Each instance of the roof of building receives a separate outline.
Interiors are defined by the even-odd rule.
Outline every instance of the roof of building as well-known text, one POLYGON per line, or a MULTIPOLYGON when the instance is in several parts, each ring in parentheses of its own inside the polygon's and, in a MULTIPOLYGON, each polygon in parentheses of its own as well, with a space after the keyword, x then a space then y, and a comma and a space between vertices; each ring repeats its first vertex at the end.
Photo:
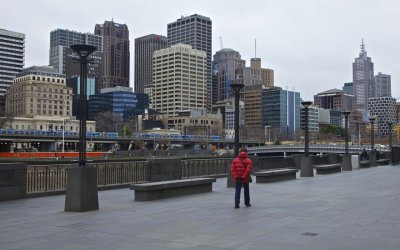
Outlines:
POLYGON ((331 89, 320 93, 318 94, 325 94, 340 93, 344 93, 344 91, 336 88, 333 88, 335 89, 331 89))

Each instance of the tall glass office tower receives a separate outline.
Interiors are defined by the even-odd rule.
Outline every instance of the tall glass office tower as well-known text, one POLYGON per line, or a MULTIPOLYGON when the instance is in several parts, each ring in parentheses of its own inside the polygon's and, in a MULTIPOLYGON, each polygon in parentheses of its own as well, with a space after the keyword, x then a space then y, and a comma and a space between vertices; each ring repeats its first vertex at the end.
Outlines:
POLYGON ((200 50, 206 52, 207 60, 206 70, 207 94, 207 106, 209 109, 211 105, 212 93, 211 60, 212 56, 212 22, 210 18, 201 15, 195 14, 190 16, 183 16, 176 21, 168 24, 167 28, 168 46, 170 46, 181 43, 184 44, 191 45, 193 49, 200 50))

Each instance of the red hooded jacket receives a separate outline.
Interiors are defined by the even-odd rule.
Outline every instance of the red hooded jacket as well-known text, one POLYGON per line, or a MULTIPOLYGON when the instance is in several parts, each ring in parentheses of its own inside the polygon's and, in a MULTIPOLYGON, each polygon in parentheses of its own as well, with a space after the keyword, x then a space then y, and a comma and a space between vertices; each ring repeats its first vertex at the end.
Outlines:
POLYGON ((231 166, 231 170, 234 181, 238 178, 242 178, 242 183, 249 183, 249 178, 252 168, 252 162, 248 157, 246 152, 240 152, 238 156, 233 161, 231 166))

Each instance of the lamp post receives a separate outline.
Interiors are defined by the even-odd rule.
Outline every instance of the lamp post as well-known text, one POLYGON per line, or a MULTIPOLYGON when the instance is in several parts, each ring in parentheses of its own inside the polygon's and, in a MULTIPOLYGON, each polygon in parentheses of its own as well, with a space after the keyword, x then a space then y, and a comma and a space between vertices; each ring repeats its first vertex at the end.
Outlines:
POLYGON ((352 171, 351 158, 351 157, 349 154, 349 141, 348 136, 348 120, 350 113, 349 111, 345 111, 341 113, 345 116, 345 154, 342 158, 342 170, 345 171, 352 171))
POLYGON ((235 137, 234 143, 235 145, 234 154, 236 157, 239 153, 239 106, 240 92, 241 90, 244 86, 244 84, 240 83, 231 83, 230 86, 234 93, 235 99, 235 112, 234 123, 235 137))
POLYGON ((309 112, 309 106, 313 103, 310 101, 304 101, 300 103, 304 106, 305 114, 305 151, 305 156, 309 156, 309 123, 308 125, 309 116, 308 118, 309 112))
POLYGON ((304 106, 305 114, 305 156, 301 158, 300 165, 301 170, 300 175, 302 177, 313 177, 314 173, 312 163, 312 159, 309 155, 309 131, 308 120, 309 106, 313 103, 310 101, 305 101, 300 103, 304 106))
POLYGON ((393 146, 392 138, 393 140, 392 135, 393 122, 386 122, 387 126, 388 124, 389 132, 389 140, 390 156, 390 160, 392 165, 394 164, 394 160, 393 155, 394 157, 393 151, 392 145, 393 146))
POLYGON ((80 44, 69 46, 79 57, 79 59, 74 59, 75 61, 80 63, 80 96, 79 107, 80 123, 79 140, 79 167, 74 167, 68 168, 67 175, 67 184, 65 200, 65 211, 76 212, 82 212, 95 210, 99 209, 97 186, 97 170, 95 167, 85 166, 86 160, 86 112, 87 66, 92 60, 88 58, 96 49, 96 47, 89 45, 80 44))
MULTIPOLYGON (((229 85, 232 90, 233 90, 235 99, 235 108, 234 127, 234 131, 235 135, 234 142, 234 156, 237 157, 239 153, 239 106, 240 92, 241 90, 244 86, 244 84, 238 83, 233 83, 229 85)), ((231 171, 228 171, 227 186, 228 187, 235 187, 235 184, 232 177, 231 171)))
POLYGON ((86 98, 87 86, 86 81, 87 83, 87 66, 90 61, 93 61, 88 58, 96 49, 96 46, 77 44, 79 45, 73 45, 69 47, 79 56, 79 59, 74 59, 80 63, 80 88, 79 111, 80 119, 79 126, 80 124, 79 145, 79 166, 84 167, 86 162, 86 112, 87 102, 86 98))
POLYGON ((348 155, 349 155, 349 146, 348 129, 348 120, 350 113, 349 111, 345 111, 341 113, 345 116, 345 154, 348 155))
POLYGON ((374 129, 374 123, 376 119, 376 117, 372 116, 369 118, 371 125, 371 152, 373 152, 374 148, 375 141, 374 138, 375 140, 374 129))
POLYGON ((371 148, 370 161, 371 166, 375 167, 377 166, 376 161, 376 157, 377 157, 374 151, 375 145, 374 125, 376 118, 377 117, 372 116, 369 118, 371 125, 371 148))

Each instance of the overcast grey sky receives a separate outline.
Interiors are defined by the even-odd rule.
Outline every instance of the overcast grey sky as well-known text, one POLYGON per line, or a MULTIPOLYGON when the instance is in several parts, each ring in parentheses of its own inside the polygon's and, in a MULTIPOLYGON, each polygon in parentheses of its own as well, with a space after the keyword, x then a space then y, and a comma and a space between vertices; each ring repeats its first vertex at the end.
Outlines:
POLYGON ((78 0, 61 1, 57 0, 19 0, 15 1, 1 0, 0 28, 26 33, 26 66, 48 64, 49 42, 49 32, 57 28, 61 28, 93 33, 95 24, 114 18, 115 22, 127 24, 130 30, 131 48, 131 86, 133 86, 134 38, 153 33, 167 35, 167 23, 174 21, 182 15, 200 14, 210 17, 213 23, 213 54, 221 48, 219 37, 223 38, 223 47, 238 50, 249 66, 249 59, 254 56, 254 39, 257 39, 257 56, 262 59, 262 67, 275 69, 275 85, 300 91, 303 99, 312 100, 314 94, 332 88, 341 88, 344 82, 352 82, 352 63, 358 55, 362 38, 364 38, 368 54, 374 62, 375 74, 380 72, 392 75, 392 97, 400 97, 399 79, 400 75, 400 63, 397 49, 400 44, 400 33, 398 29, 400 22, 400 1, 392 0, 337 0, 333 1, 323 0, 258 0, 237 1, 233 0, 133 0, 129 1, 115 0, 110 1, 78 0))

